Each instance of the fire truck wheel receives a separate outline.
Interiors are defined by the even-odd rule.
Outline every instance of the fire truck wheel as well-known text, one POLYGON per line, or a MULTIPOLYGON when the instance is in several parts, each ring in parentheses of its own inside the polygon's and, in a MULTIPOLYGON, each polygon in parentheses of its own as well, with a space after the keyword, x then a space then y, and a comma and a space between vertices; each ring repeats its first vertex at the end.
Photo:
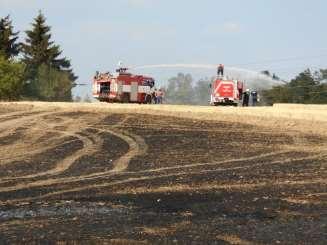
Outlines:
POLYGON ((129 103, 130 101, 129 94, 128 93, 124 93, 122 97, 122 103, 129 103))
POLYGON ((146 95, 145 100, 145 104, 151 104, 152 99, 151 96, 152 95, 146 95))

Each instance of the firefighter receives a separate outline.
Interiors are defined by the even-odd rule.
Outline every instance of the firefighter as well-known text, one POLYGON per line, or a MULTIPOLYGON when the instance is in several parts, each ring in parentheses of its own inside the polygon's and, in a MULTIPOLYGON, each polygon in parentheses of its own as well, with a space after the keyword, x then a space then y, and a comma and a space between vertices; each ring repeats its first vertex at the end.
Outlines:
POLYGON ((99 79, 100 72, 98 71, 96 71, 94 78, 95 79, 99 79))
POLYGON ((145 101, 143 101, 147 104, 152 104, 152 93, 151 89, 147 91, 145 97, 145 101))
POLYGON ((219 64, 217 71, 217 75, 220 76, 218 75, 224 76, 224 65, 223 64, 219 64))
POLYGON ((163 98, 164 94, 162 89, 159 89, 157 93, 157 104, 162 104, 163 100, 163 98))
POLYGON ((243 104, 242 102, 243 107, 248 107, 249 105, 250 94, 250 90, 249 89, 245 89, 247 90, 243 93, 243 104))
POLYGON ((252 91, 251 94, 252 102, 252 106, 256 106, 258 101, 258 96, 257 91, 252 91))
POLYGON ((153 93, 152 91, 152 97, 154 104, 157 104, 157 89, 154 89, 153 93))

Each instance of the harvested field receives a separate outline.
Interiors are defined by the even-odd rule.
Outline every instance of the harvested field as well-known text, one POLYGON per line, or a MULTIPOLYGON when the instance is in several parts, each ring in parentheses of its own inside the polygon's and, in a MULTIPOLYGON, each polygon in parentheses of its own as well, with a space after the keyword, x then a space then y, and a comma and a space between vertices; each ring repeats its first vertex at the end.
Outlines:
POLYGON ((278 105, 270 108, 230 108, 167 106, 51 103, 0 103, 0 244, 42 243, 73 244, 285 244, 327 244, 327 106, 313 106, 278 105))

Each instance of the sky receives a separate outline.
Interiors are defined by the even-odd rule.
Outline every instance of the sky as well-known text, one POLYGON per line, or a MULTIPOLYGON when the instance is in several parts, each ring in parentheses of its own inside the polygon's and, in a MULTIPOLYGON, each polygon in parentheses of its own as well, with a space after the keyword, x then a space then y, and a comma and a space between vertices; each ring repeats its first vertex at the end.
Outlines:
MULTIPOLYGON (((256 71, 271 70, 284 79, 291 79, 306 68, 318 69, 327 67, 327 32, 325 26, 327 4, 326 0, 228 0, 223 1, 219 0, 109 0, 64 0, 0 0, 0 18, 10 14, 16 31, 20 31, 21 41, 26 37, 24 31, 31 28, 31 24, 40 9, 47 19, 47 24, 52 27, 53 41, 61 46, 64 55, 71 60, 75 73, 79 76, 78 83, 89 84, 74 88, 74 95, 84 96, 91 95, 91 81, 95 71, 113 71, 120 60, 128 67, 163 64, 218 64, 256 71)), ((137 69, 132 72, 146 74, 155 77, 159 86, 165 85, 168 79, 180 72, 191 73, 196 79, 214 76, 216 71, 212 69, 182 68, 137 69)))

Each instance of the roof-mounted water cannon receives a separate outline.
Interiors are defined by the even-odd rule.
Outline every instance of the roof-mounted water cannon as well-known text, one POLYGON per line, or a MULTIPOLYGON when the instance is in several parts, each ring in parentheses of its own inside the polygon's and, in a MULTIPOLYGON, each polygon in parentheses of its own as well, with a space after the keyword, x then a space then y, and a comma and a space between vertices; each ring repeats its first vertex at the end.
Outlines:
POLYGON ((126 72, 130 69, 128 68, 123 66, 123 62, 121 61, 119 61, 118 64, 118 68, 116 70, 117 73, 122 74, 128 74, 128 72, 126 72))
POLYGON ((117 69, 116 68, 116 72, 120 74, 127 74, 127 72, 128 68, 122 67, 117 69))

